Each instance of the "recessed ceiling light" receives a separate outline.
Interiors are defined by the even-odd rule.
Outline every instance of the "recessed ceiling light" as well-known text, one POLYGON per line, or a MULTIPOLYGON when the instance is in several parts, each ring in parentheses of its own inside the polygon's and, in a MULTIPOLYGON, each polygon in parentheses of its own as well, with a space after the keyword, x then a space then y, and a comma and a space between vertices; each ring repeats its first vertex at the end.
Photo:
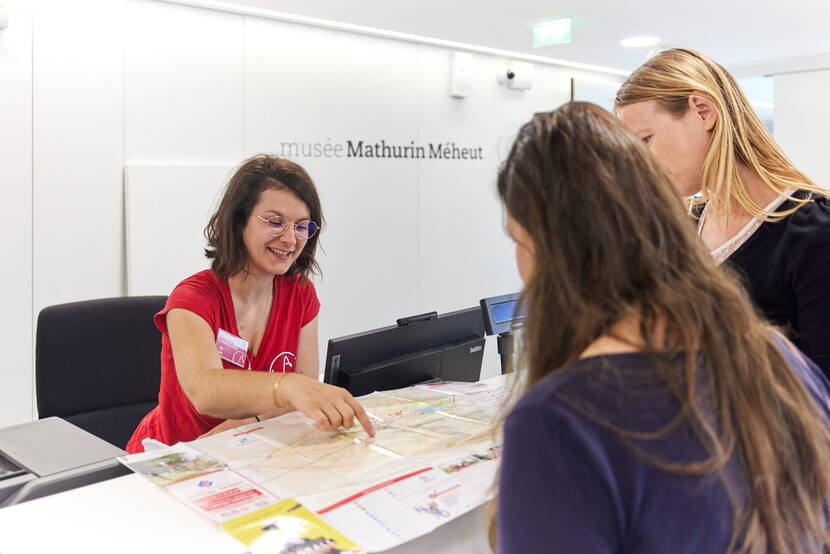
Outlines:
POLYGON ((635 37, 631 37, 621 40, 619 44, 624 47, 633 48, 651 47, 659 44, 662 40, 658 37, 648 36, 637 36, 635 37))
POLYGON ((551 20, 532 24, 532 32, 534 47, 547 46, 568 43, 571 41, 571 18, 564 18, 556 20, 551 20))

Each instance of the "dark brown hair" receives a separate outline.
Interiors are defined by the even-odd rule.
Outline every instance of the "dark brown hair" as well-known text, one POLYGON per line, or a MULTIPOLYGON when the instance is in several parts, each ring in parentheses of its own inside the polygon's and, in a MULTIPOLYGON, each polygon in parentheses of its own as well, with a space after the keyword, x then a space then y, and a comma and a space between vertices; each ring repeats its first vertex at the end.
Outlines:
POLYGON ((247 269, 248 253, 243 240, 243 232, 262 191, 272 189, 290 191, 307 205, 311 218, 320 228, 317 233, 308 240, 299 256, 285 276, 299 275, 306 280, 311 273, 320 274, 319 267, 315 259, 316 247, 324 222, 320 201, 313 181, 304 169, 296 163, 282 158, 261 154, 245 160, 230 179, 217 211, 212 215, 204 231, 208 242, 205 252, 206 257, 213 260, 211 268, 216 275, 224 279, 247 269))
POLYGON ((527 308, 523 339, 521 391, 576 360, 582 351, 624 317, 632 316, 639 321, 644 353, 653 359, 660 379, 679 404, 678 416, 693 430, 708 457, 690 463, 648 459, 662 469, 680 474, 713 475, 730 485, 724 467, 734 458, 743 466, 743 481, 738 484, 746 499, 735 511, 733 546, 749 552, 783 552, 820 551, 830 546, 826 512, 830 481, 830 439, 817 405, 780 350, 782 342, 757 314, 736 278, 716 266, 696 235, 694 227, 670 181, 644 145, 611 114, 592 104, 570 103, 550 113, 539 113, 523 126, 498 176, 498 190, 508 212, 533 239, 536 265, 522 296, 527 308))

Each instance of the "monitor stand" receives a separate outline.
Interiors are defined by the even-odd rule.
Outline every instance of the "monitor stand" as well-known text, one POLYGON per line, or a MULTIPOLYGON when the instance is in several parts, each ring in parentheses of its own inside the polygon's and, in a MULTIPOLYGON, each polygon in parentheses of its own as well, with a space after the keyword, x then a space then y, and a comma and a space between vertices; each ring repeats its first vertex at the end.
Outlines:
POLYGON ((511 332, 506 332, 504 333, 500 333, 497 337, 497 345, 500 358, 502 374, 504 374, 514 371, 511 363, 513 351, 513 337, 511 332))

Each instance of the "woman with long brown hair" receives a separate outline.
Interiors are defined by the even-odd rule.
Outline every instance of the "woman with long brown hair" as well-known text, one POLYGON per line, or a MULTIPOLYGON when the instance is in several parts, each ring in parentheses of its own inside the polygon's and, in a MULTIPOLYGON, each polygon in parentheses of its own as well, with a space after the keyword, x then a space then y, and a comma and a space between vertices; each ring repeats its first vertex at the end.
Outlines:
POLYGON ((687 49, 670 49, 655 55, 629 76, 616 95, 615 112, 645 142, 668 174, 679 195, 690 197, 700 236, 717 262, 733 267, 742 276, 751 298, 766 317, 781 327, 791 340, 830 376, 830 205, 827 193, 791 163, 764 126, 734 78, 718 64, 702 54, 687 49))
POLYGON ((527 312, 517 374, 520 397, 504 422, 504 449, 496 503, 495 538, 499 553, 724 552, 823 552, 830 546, 826 507, 830 488, 830 437, 827 426, 827 383, 819 369, 758 315, 735 277, 717 266, 696 235, 683 204, 667 176, 644 145, 612 115, 591 104, 575 103, 536 116, 522 128, 498 177, 498 189, 506 209, 508 231, 516 243, 517 264, 525 285, 522 298, 527 312))

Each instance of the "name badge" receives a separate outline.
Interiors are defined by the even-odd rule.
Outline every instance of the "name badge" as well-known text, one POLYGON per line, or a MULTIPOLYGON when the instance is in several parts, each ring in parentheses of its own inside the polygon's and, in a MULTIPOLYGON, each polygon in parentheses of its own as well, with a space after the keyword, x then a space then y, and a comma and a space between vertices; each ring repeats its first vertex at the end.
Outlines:
POLYGON ((245 368, 247 358, 248 342, 240 337, 234 335, 220 328, 217 334, 216 345, 220 355, 220 358, 239 367, 245 368))

